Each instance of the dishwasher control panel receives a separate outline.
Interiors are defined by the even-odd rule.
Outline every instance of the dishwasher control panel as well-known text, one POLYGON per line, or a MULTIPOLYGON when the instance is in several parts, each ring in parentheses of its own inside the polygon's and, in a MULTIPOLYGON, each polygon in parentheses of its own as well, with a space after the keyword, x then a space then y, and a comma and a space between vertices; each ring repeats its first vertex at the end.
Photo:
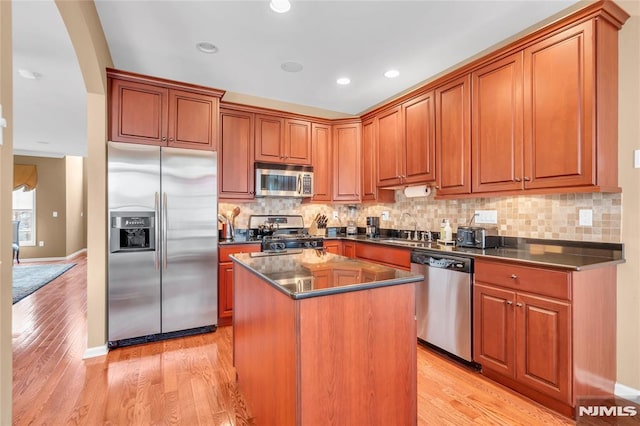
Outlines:
POLYGON ((473 259, 464 257, 447 255, 443 255, 439 253, 433 253, 425 251, 420 251, 414 250, 411 254, 411 263, 426 265, 430 267, 460 272, 469 273, 473 273, 473 259))

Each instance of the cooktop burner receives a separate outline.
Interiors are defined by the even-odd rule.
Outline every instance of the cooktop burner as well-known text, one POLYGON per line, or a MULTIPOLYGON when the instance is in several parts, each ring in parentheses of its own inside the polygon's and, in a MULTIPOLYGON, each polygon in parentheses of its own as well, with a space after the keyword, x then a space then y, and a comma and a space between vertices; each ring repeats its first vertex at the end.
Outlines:
POLYGON ((280 216, 264 215, 252 215, 249 220, 249 230, 256 240, 261 241, 261 251, 280 251, 288 249, 311 248, 323 248, 323 238, 311 236, 305 230, 302 216, 298 215, 284 215, 280 216))

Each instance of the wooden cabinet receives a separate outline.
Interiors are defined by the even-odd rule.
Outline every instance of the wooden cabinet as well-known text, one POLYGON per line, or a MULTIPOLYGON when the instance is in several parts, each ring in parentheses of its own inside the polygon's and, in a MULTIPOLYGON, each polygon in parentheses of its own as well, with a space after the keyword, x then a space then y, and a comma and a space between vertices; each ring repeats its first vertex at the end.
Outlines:
POLYGON ((312 163, 314 174, 314 193, 312 201, 332 201, 332 183, 333 173, 331 157, 331 126, 327 125, 313 123, 311 129, 312 163))
POLYGON ((471 192, 471 139, 470 118, 471 112, 470 97, 470 75, 467 74, 453 80, 435 89, 436 126, 437 174, 437 182, 436 186, 438 195, 467 194, 471 192))
POLYGON ((352 241, 343 241, 342 244, 342 255, 346 257, 352 258, 356 258, 356 242, 352 241))
POLYGON ((368 243, 358 242, 355 247, 355 257, 361 259, 400 269, 410 270, 410 257, 411 250, 402 248, 387 246, 375 243, 372 244, 368 243))
POLYGON ((595 68, 596 54, 593 43, 595 21, 587 21, 541 41, 524 50, 524 96, 525 128, 524 135, 525 151, 524 188, 572 187, 595 184, 595 133, 594 115, 596 96, 594 89, 596 83, 595 68))
POLYGON ((351 122, 347 123, 333 125, 333 201, 360 201, 360 189, 361 138, 361 122, 351 122))
POLYGON ((376 141, 377 131, 377 119, 372 118, 362 122, 362 201, 395 202, 395 194, 394 190, 388 189, 380 189, 377 185, 377 172, 378 168, 377 155, 377 145, 376 141))
POLYGON ((488 192, 508 190, 518 190, 523 188, 523 109, 522 94, 523 86, 522 69, 522 51, 490 64, 472 72, 472 165, 473 171, 472 192, 488 192))
POLYGON ((260 244, 245 243, 247 244, 237 244, 220 246, 218 254, 219 261, 218 266, 218 326, 222 326, 231 325, 233 313, 233 264, 230 255, 236 253, 260 252, 260 244))
POLYGON ((133 74, 111 69, 106 71, 110 83, 109 132, 109 140, 113 141, 206 150, 217 150, 219 97, 224 93, 217 90, 133 74))
POLYGON ((404 143, 403 148, 403 183, 408 184, 424 183, 436 181, 435 128, 434 92, 431 91, 422 95, 403 103, 402 110, 404 143))
POLYGON ((307 121, 301 120, 284 118, 276 116, 260 114, 256 114, 255 119, 255 160, 260 161, 276 163, 310 165, 312 149, 311 144, 311 123, 307 121))
POLYGON ((219 163, 219 199, 254 199, 254 158, 253 154, 254 126, 254 113, 222 108, 220 112, 220 142, 218 159, 219 163))
POLYGON ((566 415, 572 415, 577 398, 588 396, 611 397, 614 388, 616 355, 615 344, 615 305, 616 291, 615 266, 580 271, 558 270, 483 259, 477 259, 475 263, 474 304, 474 360, 482 365, 482 373, 566 415), (582 348, 580 354, 573 352, 573 348, 582 348))
POLYGON ((323 242, 323 246, 325 250, 326 251, 333 254, 342 255, 343 253, 342 246, 342 242, 339 240, 326 240, 323 242))
POLYGON ((396 106, 380 113, 376 116, 378 129, 376 145, 377 145, 378 186, 389 186, 402 184, 403 178, 403 174, 402 113, 401 106, 396 106))

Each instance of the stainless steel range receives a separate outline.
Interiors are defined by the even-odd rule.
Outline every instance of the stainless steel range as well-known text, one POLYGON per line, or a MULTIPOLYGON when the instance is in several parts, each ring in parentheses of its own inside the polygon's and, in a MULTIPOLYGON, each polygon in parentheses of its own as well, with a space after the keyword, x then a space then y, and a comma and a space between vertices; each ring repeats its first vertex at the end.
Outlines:
POLYGON ((323 248, 323 238, 309 235, 305 229, 303 219, 301 215, 252 215, 249 219, 249 234, 254 239, 261 241, 261 251, 281 251, 289 249, 312 248, 323 248))

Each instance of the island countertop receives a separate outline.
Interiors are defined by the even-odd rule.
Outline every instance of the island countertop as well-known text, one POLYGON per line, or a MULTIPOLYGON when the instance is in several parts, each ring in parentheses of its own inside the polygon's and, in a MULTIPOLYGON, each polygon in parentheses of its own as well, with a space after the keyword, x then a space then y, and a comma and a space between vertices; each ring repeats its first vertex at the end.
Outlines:
POLYGON ((401 270, 386 266, 333 254, 321 250, 305 249, 303 250, 291 250, 275 253, 264 252, 235 254, 231 256, 232 260, 241 264, 262 278, 271 285, 294 299, 299 299, 368 289, 373 288, 418 282, 424 279, 423 275, 401 270))

